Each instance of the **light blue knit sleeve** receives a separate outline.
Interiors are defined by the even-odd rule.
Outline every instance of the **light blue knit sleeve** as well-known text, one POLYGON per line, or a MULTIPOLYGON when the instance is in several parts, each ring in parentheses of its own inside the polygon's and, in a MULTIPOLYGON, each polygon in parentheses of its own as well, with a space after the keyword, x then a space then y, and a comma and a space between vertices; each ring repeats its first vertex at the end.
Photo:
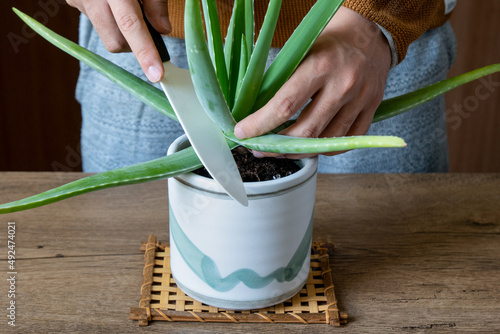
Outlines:
POLYGON ((397 49, 393 36, 384 28, 378 24, 377 25, 387 40, 389 44, 391 52, 391 65, 390 69, 394 68, 398 63, 398 58, 397 49))

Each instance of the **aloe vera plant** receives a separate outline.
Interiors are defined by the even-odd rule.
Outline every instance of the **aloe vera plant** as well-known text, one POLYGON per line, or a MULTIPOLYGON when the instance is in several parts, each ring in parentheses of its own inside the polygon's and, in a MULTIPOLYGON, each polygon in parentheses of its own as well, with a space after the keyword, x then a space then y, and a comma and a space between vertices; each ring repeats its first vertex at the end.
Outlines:
MULTIPOLYGON (((271 0, 259 37, 254 45, 253 1, 235 0, 232 17, 224 46, 214 1, 202 0, 203 11, 208 39, 205 39, 199 0, 186 0, 185 21, 186 45, 192 78, 201 102, 209 116, 214 120, 226 137, 230 149, 240 145, 255 150, 285 154, 304 153, 321 153, 373 147, 402 147, 406 145, 402 138, 387 136, 364 136, 329 138, 296 138, 270 133, 259 137, 240 140, 233 133, 235 123, 258 109, 270 100, 291 75, 305 56, 316 39, 341 5, 344 0, 318 0, 284 46, 268 70, 264 72, 267 57, 282 0, 271 0)), ((0 205, 0 213, 14 212, 37 207, 89 192, 107 188, 158 180, 189 172, 202 166, 193 149, 188 148, 174 154, 146 162, 105 172, 87 177, 31 197, 0 205)), ((175 114, 162 91, 107 60, 58 35, 27 15, 14 8, 14 12, 35 31, 57 47, 98 71, 142 102, 175 121, 175 114)), ((404 95, 383 101, 377 110, 373 121, 376 122, 396 115, 418 106, 458 86, 492 73, 500 71, 500 64, 488 66, 420 89, 404 95)))

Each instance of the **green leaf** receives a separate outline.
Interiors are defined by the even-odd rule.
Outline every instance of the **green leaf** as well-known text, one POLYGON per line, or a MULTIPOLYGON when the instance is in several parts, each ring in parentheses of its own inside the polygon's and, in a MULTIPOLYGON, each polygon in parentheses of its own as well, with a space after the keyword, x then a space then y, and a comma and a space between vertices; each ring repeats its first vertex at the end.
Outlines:
POLYGON ((500 71, 500 64, 494 64, 451 78, 438 82, 409 93, 396 97, 384 100, 378 107, 373 119, 373 122, 378 122, 397 115, 412 109, 425 103, 457 87, 477 79, 500 71))
POLYGON ((206 29, 207 33, 209 50, 213 64, 216 70, 217 76, 223 93, 227 102, 229 85, 227 71, 225 62, 222 38, 221 30, 219 22, 215 0, 202 0, 206 29))
POLYGON ((239 69, 238 81, 236 89, 236 91, 239 91, 246 73, 248 64, 248 58, 247 45, 245 35, 242 35, 241 44, 240 62, 239 69))
POLYGON ((186 0, 185 9, 185 35, 186 51, 193 84, 199 100, 205 111, 216 124, 225 132, 233 130, 236 123, 232 116, 219 83, 214 67, 213 67, 205 37, 205 33, 203 27, 202 15, 198 0, 186 0))
POLYGON ((246 40, 247 46, 246 45, 247 55, 246 59, 250 59, 253 51, 253 46, 255 35, 254 9, 254 0, 246 0, 245 3, 245 30, 244 35, 246 36, 246 40))
POLYGON ((270 100, 289 78, 306 55, 312 45, 345 0, 318 0, 310 10, 290 37, 269 68, 266 72, 263 79, 257 99, 251 111, 259 110, 262 107, 270 100))
POLYGON ((241 48, 240 45, 241 37, 243 34, 245 15, 244 8, 244 0, 235 0, 232 14, 228 28, 224 48, 225 58, 229 81, 229 98, 228 103, 230 110, 232 110, 236 94, 236 89, 238 84, 238 80, 240 57, 241 48))
POLYGON ((235 119, 240 120, 250 114, 260 88, 266 65, 268 55, 279 14, 282 0, 271 0, 268 7, 261 30, 258 37, 255 47, 250 59, 247 70, 239 91, 237 91, 236 100, 232 110, 235 119))
MULTIPOLYGON (((110 171, 85 178, 28 198, 6 204, 0 205, 0 214, 18 211, 37 207, 89 192, 102 189, 124 185, 152 181, 170 177, 191 171, 202 166, 193 149, 186 149, 173 155, 143 163, 110 171)), ((171 118, 175 119, 173 111, 161 91, 95 54, 56 34, 21 12, 15 9, 13 10, 31 27, 45 38, 55 45, 108 77, 140 100, 165 114, 171 118)), ((233 133, 227 133, 228 143, 232 149, 240 143, 254 150, 274 152, 283 154, 302 153, 317 153, 365 147, 382 147, 404 146, 404 142, 398 137, 372 137, 368 136, 319 139, 297 138, 275 135, 269 135, 242 140, 237 139, 233 133)), ((405 95, 384 101, 377 112, 374 121, 388 118, 417 106, 457 86, 489 74, 500 71, 500 64, 495 64, 458 76, 405 95)), ((319 0, 316 4, 326 2, 319 0)))
POLYGON ((154 160, 93 175, 64 185, 31 197, 0 205, 0 214, 14 212, 38 207, 89 192, 115 187, 153 181, 171 177, 189 172, 203 166, 191 147, 170 155, 154 160))
POLYGON ((32 18, 15 8, 12 9, 26 24, 52 44, 106 76, 106 77, 145 104, 155 109, 166 116, 172 119, 177 120, 174 112, 163 91, 153 86, 106 59, 57 34, 44 26, 32 18))
POLYGON ((227 133, 225 137, 249 149, 258 151, 285 154, 306 154, 323 153, 356 149, 363 148, 402 147, 406 146, 404 140, 398 137, 390 136, 360 136, 344 137, 322 138, 310 138, 294 137, 275 134, 269 134, 258 137, 250 138, 241 140, 234 136, 234 133, 227 133))

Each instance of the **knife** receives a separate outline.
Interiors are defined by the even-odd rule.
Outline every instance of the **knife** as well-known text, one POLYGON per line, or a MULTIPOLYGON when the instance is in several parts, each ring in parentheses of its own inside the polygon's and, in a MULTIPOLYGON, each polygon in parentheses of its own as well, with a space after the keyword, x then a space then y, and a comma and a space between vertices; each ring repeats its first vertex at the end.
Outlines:
POLYGON ((169 54, 161 35, 152 26, 146 17, 141 1, 139 1, 145 22, 163 63, 164 75, 160 83, 181 125, 196 153, 203 164, 212 177, 226 192, 230 196, 244 206, 248 206, 248 198, 236 164, 223 133, 205 112, 197 97, 191 78, 189 70, 179 68, 171 63, 169 54))

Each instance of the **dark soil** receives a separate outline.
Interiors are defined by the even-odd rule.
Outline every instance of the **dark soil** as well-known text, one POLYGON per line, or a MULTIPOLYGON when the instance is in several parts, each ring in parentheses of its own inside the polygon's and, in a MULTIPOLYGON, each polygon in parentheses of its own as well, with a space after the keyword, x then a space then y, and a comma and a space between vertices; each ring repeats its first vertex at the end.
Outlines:
MULTIPOLYGON (((249 151, 243 147, 236 147, 232 152, 241 175, 243 182, 255 182, 272 180, 287 176, 296 172, 301 169, 294 161, 289 159, 269 158, 257 158, 249 151)), ((206 169, 203 167, 193 172, 199 175, 211 178, 206 169)))

